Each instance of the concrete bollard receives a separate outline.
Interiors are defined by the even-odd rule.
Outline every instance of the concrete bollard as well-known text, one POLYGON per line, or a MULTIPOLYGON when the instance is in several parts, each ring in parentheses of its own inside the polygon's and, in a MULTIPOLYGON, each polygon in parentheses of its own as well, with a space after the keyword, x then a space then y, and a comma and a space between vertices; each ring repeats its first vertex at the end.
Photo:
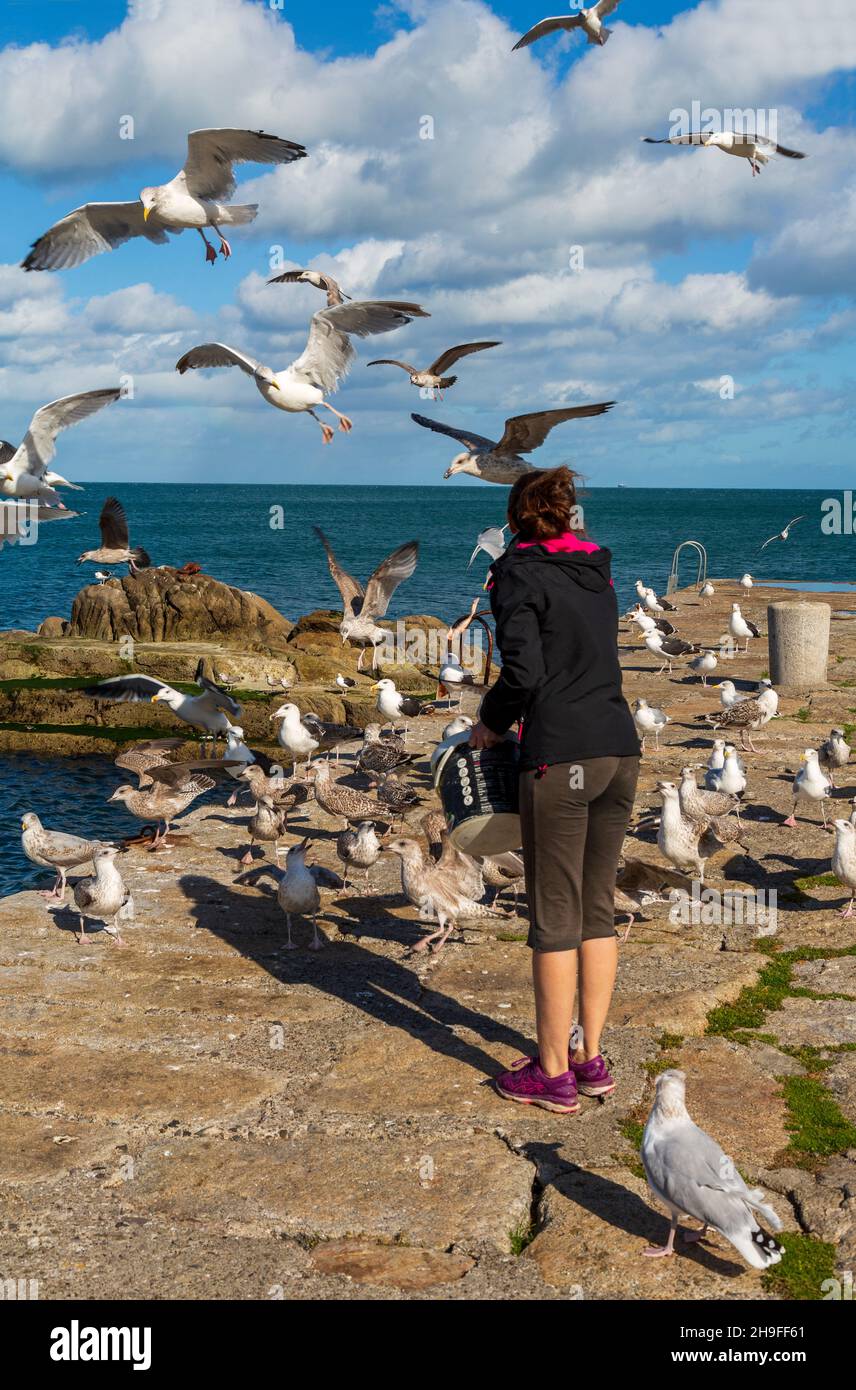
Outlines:
POLYGON ((787 692, 802 692, 826 686, 831 612, 830 606, 824 602, 780 601, 768 605, 767 614, 768 620, 770 677, 775 687, 787 692))

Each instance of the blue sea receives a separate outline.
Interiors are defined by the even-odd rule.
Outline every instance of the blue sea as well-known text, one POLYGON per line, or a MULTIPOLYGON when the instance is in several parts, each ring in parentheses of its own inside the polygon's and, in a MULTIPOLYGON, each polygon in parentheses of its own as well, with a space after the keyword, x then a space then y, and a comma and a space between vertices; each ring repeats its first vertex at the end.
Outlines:
MULTIPOLYGON (((193 560, 219 579, 262 596, 291 619, 318 607, 337 607, 340 601, 312 526, 320 525, 331 540, 341 564, 362 581, 392 548, 414 537, 421 541, 417 572, 397 592, 388 616, 427 612, 451 620, 466 611, 481 585, 489 562, 483 554, 466 570, 478 531, 505 521, 506 489, 494 486, 380 487, 150 485, 119 483, 90 485, 72 503, 86 515, 43 527, 36 545, 4 547, 0 555, 0 628, 35 628, 46 615, 68 616, 74 596, 95 567, 77 567, 76 555, 98 543, 97 519, 103 499, 112 492, 123 500, 129 519, 132 544, 145 546, 155 564, 181 565, 193 560)), ((630 605, 637 576, 664 592, 676 545, 694 539, 707 547, 709 574, 729 578, 750 570, 756 580, 817 587, 847 587, 856 577, 856 538, 821 532, 823 491, 594 488, 581 497, 589 536, 613 550, 613 571, 621 609, 630 605), (787 540, 760 550, 761 543, 797 515, 805 515, 787 540)), ((18 755, 4 759, 0 790, 0 893, 46 881, 22 856, 18 839, 21 810, 36 809, 50 824, 92 834, 114 834, 130 828, 114 806, 105 820, 104 801, 116 784, 116 772, 109 760, 91 757, 59 761, 18 755)), ((687 549, 681 561, 680 584, 696 579, 697 557, 687 549)))

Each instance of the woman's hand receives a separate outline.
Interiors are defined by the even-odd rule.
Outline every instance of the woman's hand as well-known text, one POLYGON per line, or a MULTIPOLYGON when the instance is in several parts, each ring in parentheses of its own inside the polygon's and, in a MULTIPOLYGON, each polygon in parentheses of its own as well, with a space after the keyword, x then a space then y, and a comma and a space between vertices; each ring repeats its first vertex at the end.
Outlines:
POLYGON ((486 749, 494 746, 502 741, 502 736, 495 733, 479 720, 471 729, 469 741, 470 745, 477 749, 486 749))

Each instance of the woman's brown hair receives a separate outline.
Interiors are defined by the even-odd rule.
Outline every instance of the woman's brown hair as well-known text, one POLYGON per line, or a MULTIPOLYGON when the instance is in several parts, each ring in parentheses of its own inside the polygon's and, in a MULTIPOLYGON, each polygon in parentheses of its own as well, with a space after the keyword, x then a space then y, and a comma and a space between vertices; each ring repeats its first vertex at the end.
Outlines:
POLYGON ((508 499, 508 519, 513 529, 525 538, 533 541, 551 539, 570 531, 581 532, 578 520, 575 483, 576 474, 565 465, 556 468, 536 470, 522 475, 512 487, 508 499))

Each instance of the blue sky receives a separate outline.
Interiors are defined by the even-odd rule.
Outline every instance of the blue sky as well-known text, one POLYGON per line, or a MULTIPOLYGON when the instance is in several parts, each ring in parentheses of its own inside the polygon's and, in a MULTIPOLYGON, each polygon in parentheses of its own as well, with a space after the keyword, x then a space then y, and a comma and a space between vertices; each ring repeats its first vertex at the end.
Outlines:
POLYGON ((437 482, 456 448, 410 423, 411 409, 497 437, 506 415, 584 400, 617 399, 610 416, 557 429, 533 462, 573 462, 593 484, 852 486, 856 225, 854 90, 856 10, 849 0, 827 0, 823 33, 805 31, 806 6, 796 0, 755 0, 748 30, 744 0, 622 0, 603 50, 568 35, 510 54, 516 36, 551 8, 551 1, 416 0, 380 5, 288 0, 281 11, 250 0, 160 0, 11 2, 0 11, 0 435, 17 443, 35 406, 60 395, 132 376, 135 396, 61 438, 58 468, 77 480, 140 478, 180 481, 437 482), (161 247, 135 242, 67 272, 26 275, 15 268, 35 236, 82 201, 135 197, 142 185, 168 180, 182 163, 187 129, 217 124, 261 127, 307 144, 311 157, 290 169, 240 169, 238 200, 260 203, 259 220, 233 238, 234 257, 208 268, 194 232, 161 247), (311 289, 267 286, 271 247, 282 247, 287 264, 317 263, 332 269, 355 297, 413 297, 431 311, 431 320, 359 346, 359 361, 333 400, 356 426, 326 449, 313 422, 272 411, 238 371, 176 376, 173 363, 191 344, 218 337, 279 368, 301 352, 310 315, 322 304, 311 289), (667 134, 672 111, 692 104, 776 112, 780 140, 808 152, 807 161, 775 160, 753 181, 745 163, 712 151, 644 146, 638 136, 667 134), (502 339, 503 348, 461 364, 458 383, 441 404, 422 401, 401 372, 364 366, 375 355, 429 361, 443 346, 475 337, 502 339), (134 116, 135 139, 118 140, 119 119, 134 116), (434 140, 418 139, 423 115, 435 120, 434 140), (571 247, 583 247, 583 269, 568 269, 571 247))

